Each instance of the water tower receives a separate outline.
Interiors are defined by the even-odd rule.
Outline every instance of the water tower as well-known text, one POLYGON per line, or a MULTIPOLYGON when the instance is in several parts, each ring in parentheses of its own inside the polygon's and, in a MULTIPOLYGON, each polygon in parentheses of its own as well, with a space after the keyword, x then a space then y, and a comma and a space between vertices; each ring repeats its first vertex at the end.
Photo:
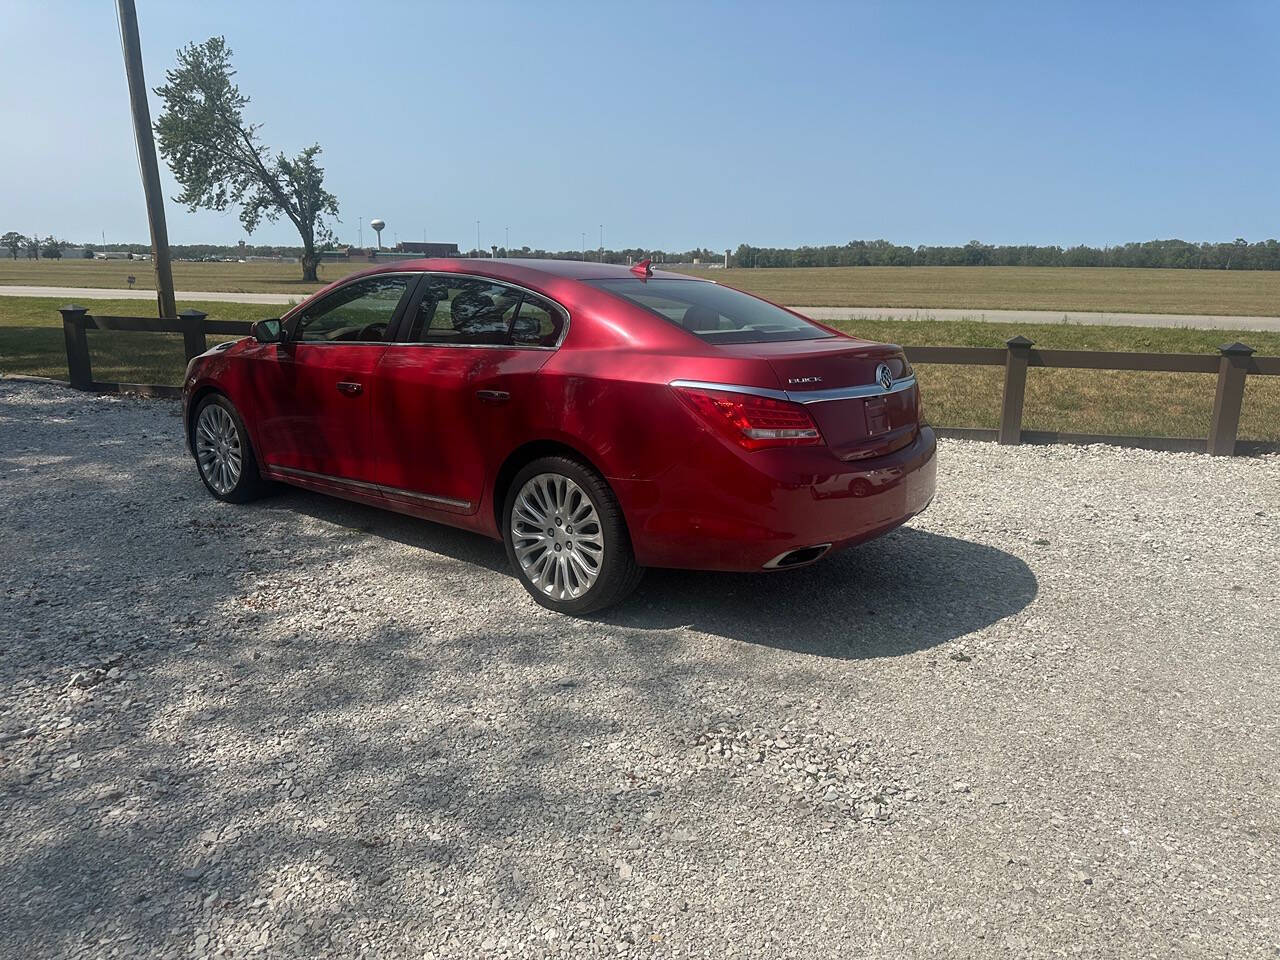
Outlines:
POLYGON ((384 219, 376 218, 370 221, 370 225, 377 235, 377 243, 378 249, 382 249, 381 238, 381 233, 386 225, 384 219))

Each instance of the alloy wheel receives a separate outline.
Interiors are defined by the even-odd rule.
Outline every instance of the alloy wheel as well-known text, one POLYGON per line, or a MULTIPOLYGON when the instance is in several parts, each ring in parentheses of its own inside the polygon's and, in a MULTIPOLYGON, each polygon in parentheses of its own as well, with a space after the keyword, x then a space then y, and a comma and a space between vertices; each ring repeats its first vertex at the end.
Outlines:
POLYGON ((595 506, 583 489, 569 477, 554 473, 541 473, 530 478, 519 491, 511 511, 511 537, 515 556, 525 576, 534 588, 549 597, 558 600, 576 599, 590 590, 600 576, 606 548, 603 528, 595 506))
POLYGON ((243 453, 238 430, 230 413, 218 403, 209 403, 201 411, 198 418, 195 434, 196 457, 201 474, 213 490, 222 496, 228 496, 240 480, 243 463, 243 453))

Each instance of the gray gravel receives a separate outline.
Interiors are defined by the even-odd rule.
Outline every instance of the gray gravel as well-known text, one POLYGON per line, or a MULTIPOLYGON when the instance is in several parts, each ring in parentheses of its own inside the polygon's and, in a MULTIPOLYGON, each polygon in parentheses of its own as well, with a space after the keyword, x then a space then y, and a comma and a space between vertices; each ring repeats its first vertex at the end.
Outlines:
POLYGON ((0 956, 682 957, 1275 956, 1280 950, 1280 457, 1230 460, 1114 449, 943 443, 938 501, 908 528, 807 570, 762 577, 652 572, 630 602, 595 621, 565 619, 534 605, 508 573, 500 545, 459 532, 294 490, 245 508, 209 499, 181 448, 176 405, 0 380, 0 956))

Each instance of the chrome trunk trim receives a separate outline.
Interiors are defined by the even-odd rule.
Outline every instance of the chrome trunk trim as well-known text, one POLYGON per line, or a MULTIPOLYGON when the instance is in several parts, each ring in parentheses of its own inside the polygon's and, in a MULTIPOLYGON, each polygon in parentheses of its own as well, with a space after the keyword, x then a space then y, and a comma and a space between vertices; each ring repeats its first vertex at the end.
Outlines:
POLYGON ((808 391, 786 391, 760 387, 690 380, 672 380, 668 386, 713 390, 751 395, 804 404, 816 403, 856 398, 867 398, 883 396, 905 391, 917 384, 913 373, 892 382, 888 390, 877 384, 808 391))

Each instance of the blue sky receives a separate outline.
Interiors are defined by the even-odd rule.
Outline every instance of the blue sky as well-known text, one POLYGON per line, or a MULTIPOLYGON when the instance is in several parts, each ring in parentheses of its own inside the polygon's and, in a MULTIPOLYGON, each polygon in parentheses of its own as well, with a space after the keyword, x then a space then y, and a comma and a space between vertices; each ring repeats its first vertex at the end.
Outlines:
MULTIPOLYGON (((357 221, 383 217, 386 241, 429 238, 473 246, 479 219, 482 242, 551 248, 595 247, 603 222, 605 245, 669 249, 834 243, 882 237, 901 243, 1110 243, 1176 236, 1191 240, 1260 239, 1280 234, 1280 141, 1274 68, 1280 48, 1280 3, 596 3, 184 2, 137 0, 148 84, 156 87, 180 44, 225 34, 266 142, 291 153, 316 140, 341 210, 340 238, 355 241, 357 221)), ((0 101, 0 230, 145 243, 147 235, 113 3, 0 0, 0 59, 7 79, 0 101)), ((234 242, 244 236, 234 213, 192 213, 167 204, 173 242, 234 242)), ((260 227, 255 243, 297 242, 289 224, 260 227)))

